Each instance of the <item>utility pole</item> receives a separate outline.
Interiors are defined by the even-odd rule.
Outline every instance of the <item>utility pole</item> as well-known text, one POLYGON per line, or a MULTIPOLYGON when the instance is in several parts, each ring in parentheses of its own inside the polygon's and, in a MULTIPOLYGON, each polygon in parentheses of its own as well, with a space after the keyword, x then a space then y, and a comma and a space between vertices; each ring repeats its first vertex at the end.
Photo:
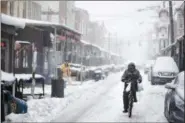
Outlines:
MULTIPOLYGON (((171 34, 170 33, 171 37, 171 45, 173 43, 175 39, 174 38, 174 25, 173 18, 173 14, 172 1, 169 1, 169 16, 170 22, 171 32, 170 30, 171 34)), ((174 49, 172 46, 171 55, 172 56, 174 56, 174 49)))

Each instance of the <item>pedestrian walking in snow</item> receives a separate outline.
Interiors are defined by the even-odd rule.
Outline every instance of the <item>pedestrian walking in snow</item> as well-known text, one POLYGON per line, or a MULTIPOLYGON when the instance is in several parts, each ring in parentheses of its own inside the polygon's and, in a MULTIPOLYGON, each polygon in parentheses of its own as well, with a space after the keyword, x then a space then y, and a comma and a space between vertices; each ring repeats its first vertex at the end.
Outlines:
POLYGON ((61 68, 63 76, 64 81, 70 83, 68 84, 72 84, 71 78, 71 74, 70 67, 68 62, 65 62, 65 63, 61 65, 61 68))

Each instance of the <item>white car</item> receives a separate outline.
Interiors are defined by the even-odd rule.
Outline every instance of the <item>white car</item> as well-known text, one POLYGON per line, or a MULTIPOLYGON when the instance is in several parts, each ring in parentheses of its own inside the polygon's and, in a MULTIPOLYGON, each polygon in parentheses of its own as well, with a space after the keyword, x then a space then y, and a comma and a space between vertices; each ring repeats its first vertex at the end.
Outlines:
POLYGON ((165 84, 171 82, 176 76, 179 72, 179 70, 176 63, 175 62, 172 57, 166 56, 161 56, 163 57, 158 57, 155 62, 153 66, 152 65, 151 70, 149 74, 150 74, 149 77, 150 80, 152 85, 157 84, 165 84))

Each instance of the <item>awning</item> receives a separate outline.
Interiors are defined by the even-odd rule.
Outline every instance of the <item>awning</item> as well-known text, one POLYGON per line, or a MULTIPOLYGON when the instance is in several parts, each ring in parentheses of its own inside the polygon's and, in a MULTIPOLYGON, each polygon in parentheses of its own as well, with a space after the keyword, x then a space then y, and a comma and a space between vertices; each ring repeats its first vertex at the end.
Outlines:
POLYGON ((20 28, 24 29, 25 25, 25 22, 18 19, 18 18, 3 14, 1 14, 1 23, 12 26, 19 28, 20 28))

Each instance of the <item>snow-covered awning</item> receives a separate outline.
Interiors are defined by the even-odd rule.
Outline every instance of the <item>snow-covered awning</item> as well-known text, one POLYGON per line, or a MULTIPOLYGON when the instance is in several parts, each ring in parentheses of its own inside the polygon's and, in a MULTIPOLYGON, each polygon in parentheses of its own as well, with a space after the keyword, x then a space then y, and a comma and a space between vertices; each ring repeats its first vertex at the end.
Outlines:
POLYGON ((80 42, 86 45, 90 45, 90 43, 84 40, 80 40, 80 42))
POLYGON ((67 25, 64 25, 57 23, 45 21, 34 20, 30 19, 21 18, 10 16, 5 14, 1 14, 1 23, 13 26, 24 29, 24 28, 26 25, 30 25, 45 26, 49 26, 58 27, 62 27, 69 30, 81 35, 81 33, 80 32, 76 30, 66 26, 67 25))
POLYGON ((163 52, 170 49, 172 46, 176 45, 179 41, 183 40, 184 36, 179 36, 181 37, 178 37, 176 41, 173 43, 162 49, 161 50, 160 52, 163 52))
POLYGON ((30 42, 26 41, 20 41, 18 40, 14 43, 19 43, 28 44, 32 44, 30 42))
POLYGON ((177 36, 177 40, 182 41, 180 40, 184 40, 185 35, 183 35, 178 37, 177 36))
POLYGON ((10 85, 14 83, 16 79, 13 75, 13 73, 8 73, 1 70, 1 83, 2 81, 5 85, 6 84, 10 85))
POLYGON ((45 26, 49 26, 58 27, 62 27, 69 30, 81 35, 81 33, 80 32, 76 30, 66 26, 67 25, 64 25, 57 23, 45 21, 34 20, 22 18, 18 18, 19 20, 25 23, 27 24, 25 25, 30 25, 45 26))
POLYGON ((118 54, 111 52, 110 52, 103 48, 95 44, 90 43, 84 40, 81 40, 80 42, 86 45, 90 45, 99 49, 100 51, 105 52, 111 54, 109 55, 120 56, 118 54))
POLYGON ((18 18, 4 14, 1 13, 1 23, 8 25, 17 27, 18 28, 24 29, 25 28, 25 24, 27 24, 23 21, 22 21, 18 18))

